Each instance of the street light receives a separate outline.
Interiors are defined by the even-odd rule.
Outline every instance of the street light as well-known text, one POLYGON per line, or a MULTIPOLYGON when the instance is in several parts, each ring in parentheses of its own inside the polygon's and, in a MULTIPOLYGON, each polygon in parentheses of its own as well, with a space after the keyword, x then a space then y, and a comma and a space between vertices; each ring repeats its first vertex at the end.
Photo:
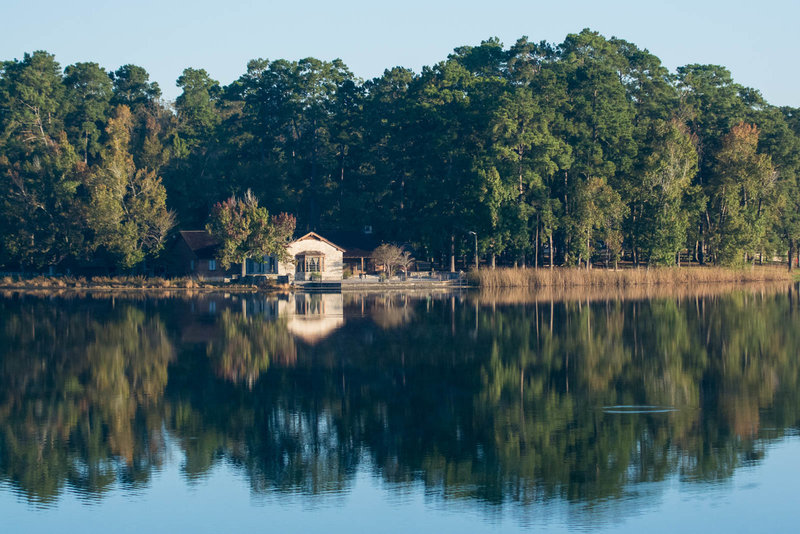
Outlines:
POLYGON ((474 236, 475 248, 475 257, 474 255, 475 263, 475 269, 478 270, 479 268, 478 244, 478 240, 477 233, 473 231, 468 231, 469 234, 474 236))

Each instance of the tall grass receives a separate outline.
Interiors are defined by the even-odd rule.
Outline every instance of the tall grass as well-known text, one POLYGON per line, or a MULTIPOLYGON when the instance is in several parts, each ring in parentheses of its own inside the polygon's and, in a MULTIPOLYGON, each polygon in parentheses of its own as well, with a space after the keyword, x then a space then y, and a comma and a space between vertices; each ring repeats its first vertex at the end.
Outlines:
POLYGON ((628 269, 615 270, 597 269, 589 270, 574 268, 536 269, 529 268, 523 269, 506 268, 491 270, 470 271, 468 278, 471 284, 486 288, 523 287, 531 288, 610 287, 627 287, 653 285, 675 286, 682 285, 721 283, 766 282, 790 282, 794 276, 785 268, 765 266, 740 269, 733 269, 717 267, 676 267, 628 269))
POLYGON ((469 294, 468 298, 475 300, 481 305, 519 305, 556 302, 580 302, 585 303, 596 302, 660 299, 693 299, 714 297, 739 292, 754 295, 768 296, 792 291, 791 286, 780 282, 756 282, 747 283, 714 283, 671 286, 662 284, 627 286, 608 286, 582 287, 578 286, 563 288, 550 287, 532 288, 484 288, 469 294))

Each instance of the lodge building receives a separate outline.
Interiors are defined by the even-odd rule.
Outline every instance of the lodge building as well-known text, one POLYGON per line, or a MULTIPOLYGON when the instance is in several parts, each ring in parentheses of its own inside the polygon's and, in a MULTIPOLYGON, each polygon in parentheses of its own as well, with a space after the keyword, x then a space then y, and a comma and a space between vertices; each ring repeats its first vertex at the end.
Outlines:
MULTIPOLYGON (((268 255, 261 258, 247 259, 245 263, 245 276, 287 277, 288 281, 341 281, 343 276, 343 254, 346 250, 314 232, 310 232, 287 244, 287 251, 292 259, 292 262, 280 262, 276 257, 268 255)), ((241 265, 234 265, 226 270, 221 268, 216 258, 220 243, 204 229, 195 231, 179 231, 177 239, 169 255, 169 270, 172 275, 192 276, 208 280, 222 280, 241 275, 241 265)))

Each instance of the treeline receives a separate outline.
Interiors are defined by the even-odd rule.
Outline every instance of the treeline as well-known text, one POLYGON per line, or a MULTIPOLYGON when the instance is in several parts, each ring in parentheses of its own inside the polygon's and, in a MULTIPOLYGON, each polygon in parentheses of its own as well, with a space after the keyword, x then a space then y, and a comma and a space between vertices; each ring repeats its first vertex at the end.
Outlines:
POLYGON ((694 64, 669 72, 654 55, 628 42, 584 30, 558 45, 521 39, 508 49, 495 39, 455 49, 447 59, 418 73, 397 66, 368 81, 358 80, 341 61, 253 59, 240 79, 223 87, 202 69, 187 68, 176 82, 183 91, 174 103, 165 102, 143 68, 128 64, 109 74, 94 63, 77 63, 62 70, 52 55, 40 51, 2 64, 0 72, 0 223, 4 227, 2 263, 29 269, 74 263, 132 268, 158 253, 172 228, 202 228, 214 203, 250 189, 271 212, 296 213, 299 229, 357 230, 370 225, 383 240, 414 245, 416 259, 433 259, 446 268, 475 247, 470 232, 478 234, 478 246, 485 261, 528 265, 612 263, 623 257, 639 264, 670 265, 687 252, 697 262, 729 265, 794 254, 800 233, 800 121, 796 108, 770 106, 758 91, 736 84, 725 67, 694 64))

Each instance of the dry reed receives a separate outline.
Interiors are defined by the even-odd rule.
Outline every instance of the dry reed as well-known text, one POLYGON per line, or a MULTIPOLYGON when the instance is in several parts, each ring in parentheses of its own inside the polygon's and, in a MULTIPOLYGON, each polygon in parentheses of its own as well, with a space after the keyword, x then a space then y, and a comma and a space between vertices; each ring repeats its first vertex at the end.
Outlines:
POLYGON ((530 268, 522 269, 506 268, 490 270, 471 271, 468 276, 471 283, 484 288, 525 287, 529 288, 612 287, 624 287, 658 285, 672 286, 719 283, 772 282, 791 282, 794 276, 785 268, 766 266, 735 269, 716 267, 674 267, 609 270, 603 269, 593 269, 589 270, 574 268, 534 269, 530 268))
POLYGON ((716 297, 738 292, 743 292, 754 295, 769 296, 779 294, 788 294, 797 299, 797 293, 791 286, 781 282, 754 282, 745 284, 739 283, 721 283, 686 285, 681 286, 653 285, 590 287, 570 287, 566 288, 544 287, 538 289, 530 288, 484 288, 469 295, 468 298, 476 301, 481 305, 519 305, 555 302, 579 302, 588 303, 593 302, 665 299, 690 299, 716 297))

